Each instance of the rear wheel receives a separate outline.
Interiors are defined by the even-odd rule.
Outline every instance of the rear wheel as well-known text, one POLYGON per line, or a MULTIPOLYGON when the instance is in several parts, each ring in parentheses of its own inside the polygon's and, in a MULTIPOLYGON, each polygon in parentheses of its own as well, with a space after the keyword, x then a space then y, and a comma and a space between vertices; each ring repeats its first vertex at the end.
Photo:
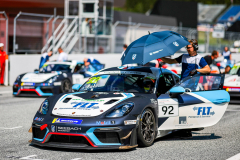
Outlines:
POLYGON ((139 146, 146 147, 147 147, 153 144, 155 137, 156 132, 155 131, 156 125, 155 121, 155 117, 152 111, 150 111, 152 110, 147 108, 147 109, 144 110, 141 116, 141 118, 138 129, 138 142, 139 146))
POLYGON ((62 81, 61 88, 61 92, 64 93, 72 91, 71 90, 71 84, 70 80, 66 79, 62 81))

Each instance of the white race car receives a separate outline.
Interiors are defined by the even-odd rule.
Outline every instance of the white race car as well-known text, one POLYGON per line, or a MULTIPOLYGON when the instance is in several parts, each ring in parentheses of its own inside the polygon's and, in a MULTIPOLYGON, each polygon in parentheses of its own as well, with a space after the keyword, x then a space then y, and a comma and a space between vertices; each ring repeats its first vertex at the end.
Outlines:
POLYGON ((224 89, 225 87, 226 91, 228 91, 231 97, 240 97, 240 63, 236 63, 238 64, 235 64, 228 74, 225 76, 224 89))

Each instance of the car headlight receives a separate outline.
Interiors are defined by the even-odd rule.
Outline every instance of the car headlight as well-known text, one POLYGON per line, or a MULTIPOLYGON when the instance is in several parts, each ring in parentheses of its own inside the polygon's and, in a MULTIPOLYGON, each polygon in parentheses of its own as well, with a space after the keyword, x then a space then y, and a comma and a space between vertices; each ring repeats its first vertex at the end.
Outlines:
POLYGON ((105 116, 107 117, 121 117, 126 115, 131 111, 134 106, 134 103, 130 102, 126 103, 125 103, 118 106, 112 111, 105 116))
POLYGON ((57 80, 57 76, 55 76, 53 77, 48 80, 47 79, 47 83, 52 83, 57 80))
POLYGON ((44 100, 39 109, 38 112, 42 114, 47 114, 49 107, 49 102, 46 98, 46 100, 44 100))

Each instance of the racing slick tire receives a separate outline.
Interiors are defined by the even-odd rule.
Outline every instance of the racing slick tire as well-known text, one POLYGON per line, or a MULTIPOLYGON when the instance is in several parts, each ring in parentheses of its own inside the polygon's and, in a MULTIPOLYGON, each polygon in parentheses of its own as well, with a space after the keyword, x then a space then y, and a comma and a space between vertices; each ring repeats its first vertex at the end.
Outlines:
POLYGON ((148 108, 144 110, 141 116, 141 120, 139 121, 138 134, 137 132, 138 141, 138 145, 141 147, 147 147, 152 145, 156 136, 155 137, 156 132, 155 131, 156 125, 155 118, 154 114, 151 109, 148 108))
POLYGON ((64 93, 72 91, 71 90, 72 85, 69 79, 66 79, 62 81, 60 91, 61 89, 61 93, 64 93))

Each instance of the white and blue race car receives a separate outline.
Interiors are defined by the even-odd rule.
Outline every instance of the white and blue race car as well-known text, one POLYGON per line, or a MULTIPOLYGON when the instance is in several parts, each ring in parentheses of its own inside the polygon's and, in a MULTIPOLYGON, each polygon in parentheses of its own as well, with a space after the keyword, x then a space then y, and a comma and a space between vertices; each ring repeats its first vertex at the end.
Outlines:
POLYGON ((174 132, 183 131, 188 134, 201 128, 211 126, 215 124, 221 119, 227 108, 230 98, 229 94, 223 89, 224 75, 197 75, 180 80, 178 75, 169 70, 152 67, 116 67, 101 70, 93 76, 82 86, 76 84, 72 87, 76 92, 51 96, 44 100, 34 117, 31 130, 32 134, 32 144, 45 147, 73 148, 76 149, 128 149, 140 146, 148 146, 152 145, 155 139, 162 137, 174 132))
POLYGON ((88 79, 92 76, 98 71, 104 67, 104 65, 102 64, 90 64, 89 69, 91 66, 91 70, 87 70, 84 66, 84 63, 80 61, 68 61, 66 62, 48 62, 43 65, 43 67, 38 70, 34 72, 26 73, 19 75, 16 79, 13 85, 13 95, 16 96, 51 96, 55 94, 64 93, 71 91, 71 88, 73 84, 82 84, 88 79))

